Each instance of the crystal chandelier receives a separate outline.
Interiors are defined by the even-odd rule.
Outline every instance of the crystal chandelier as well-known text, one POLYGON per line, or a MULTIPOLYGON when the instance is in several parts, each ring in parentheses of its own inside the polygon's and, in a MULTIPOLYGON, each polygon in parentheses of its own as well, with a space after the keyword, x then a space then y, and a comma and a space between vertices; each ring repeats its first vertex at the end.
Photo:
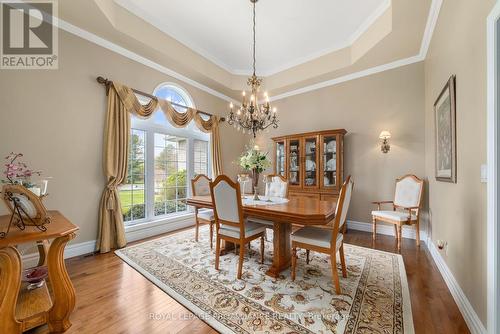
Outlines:
POLYGON ((249 0, 253 5, 253 74, 247 81, 247 85, 251 87, 251 92, 249 102, 247 99, 247 95, 245 91, 243 91, 243 98, 241 106, 235 112, 233 104, 230 102, 230 112, 228 118, 228 123, 235 126, 238 130, 242 129, 244 134, 245 132, 252 133, 255 139, 257 131, 265 130, 272 125, 274 129, 278 127, 278 120, 276 115, 277 109, 275 108, 271 108, 267 92, 264 93, 264 103, 259 104, 258 97, 258 93, 263 79, 256 77, 256 24, 255 5, 258 0, 249 0))

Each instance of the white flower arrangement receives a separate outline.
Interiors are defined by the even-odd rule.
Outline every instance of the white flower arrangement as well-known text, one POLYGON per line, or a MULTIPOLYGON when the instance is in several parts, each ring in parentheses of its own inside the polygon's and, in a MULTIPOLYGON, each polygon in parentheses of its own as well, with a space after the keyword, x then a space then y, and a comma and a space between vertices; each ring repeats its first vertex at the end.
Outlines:
POLYGON ((239 159, 239 165, 244 169, 250 171, 254 171, 258 173, 261 173, 269 167, 271 166, 271 163, 267 156, 267 152, 264 153, 254 147, 249 148, 247 147, 246 151, 242 153, 239 159))

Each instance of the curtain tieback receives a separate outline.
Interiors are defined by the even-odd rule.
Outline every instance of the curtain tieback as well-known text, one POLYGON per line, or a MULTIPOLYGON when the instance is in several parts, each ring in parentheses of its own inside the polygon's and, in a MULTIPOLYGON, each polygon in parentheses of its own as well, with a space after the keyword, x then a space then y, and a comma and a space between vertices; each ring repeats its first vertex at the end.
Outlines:
POLYGON ((115 200, 116 202, 115 192, 117 187, 114 185, 107 185, 107 190, 108 196, 106 202, 106 209, 112 211, 116 210, 115 209, 115 200))

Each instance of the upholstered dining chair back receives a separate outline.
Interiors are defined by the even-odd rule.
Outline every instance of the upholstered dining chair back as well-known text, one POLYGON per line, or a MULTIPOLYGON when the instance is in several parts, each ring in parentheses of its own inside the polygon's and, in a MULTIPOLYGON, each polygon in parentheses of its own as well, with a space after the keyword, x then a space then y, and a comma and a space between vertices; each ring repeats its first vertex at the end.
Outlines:
POLYGON ((288 196, 288 182, 283 176, 274 174, 275 175, 269 175, 267 176, 271 178, 271 182, 265 190, 265 196, 268 197, 272 197, 287 198, 288 196))
POLYGON ((350 203, 354 184, 350 176, 348 176, 341 190, 341 198, 343 194, 343 199, 342 203, 338 202, 339 204, 336 209, 336 216, 340 214, 339 225, 339 229, 345 224, 350 203))
POLYGON ((233 182, 230 178, 225 175, 219 175, 214 181, 210 183, 210 190, 214 207, 215 218, 217 223, 227 223, 238 224, 243 221, 241 197, 240 188, 238 183, 233 182))
POLYGON ((194 196, 209 196, 210 194, 210 189, 209 184, 211 180, 209 177, 203 174, 200 174, 191 180, 192 190, 193 197, 194 196))
MULTIPOLYGON (((422 196, 423 182, 424 181, 413 175, 406 175, 396 180, 395 196, 394 200, 394 204, 396 207, 413 208, 419 208, 422 196)), ((417 211, 418 209, 414 210, 417 211)))

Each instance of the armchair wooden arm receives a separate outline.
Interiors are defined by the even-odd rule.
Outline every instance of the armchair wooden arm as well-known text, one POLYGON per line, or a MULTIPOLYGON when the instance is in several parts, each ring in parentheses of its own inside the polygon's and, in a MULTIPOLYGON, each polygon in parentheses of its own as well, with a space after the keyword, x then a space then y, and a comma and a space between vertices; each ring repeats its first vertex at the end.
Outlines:
POLYGON ((378 206, 378 210, 382 209, 381 208, 381 205, 384 204, 393 204, 394 206, 394 202, 392 201, 373 201, 372 204, 374 204, 378 206))

